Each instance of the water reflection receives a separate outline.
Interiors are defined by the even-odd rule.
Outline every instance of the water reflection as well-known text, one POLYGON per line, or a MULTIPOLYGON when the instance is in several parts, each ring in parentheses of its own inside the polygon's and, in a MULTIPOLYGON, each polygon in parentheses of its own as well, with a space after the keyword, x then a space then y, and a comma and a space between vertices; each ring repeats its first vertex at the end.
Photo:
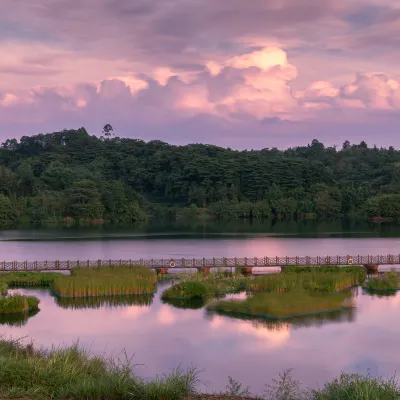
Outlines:
POLYGON ((207 318, 208 318, 212 321, 215 316, 219 316, 229 318, 234 320, 249 321, 257 328, 265 328, 269 330, 278 331, 282 329, 293 328, 311 327, 313 326, 320 327, 326 324, 339 323, 350 323, 355 321, 356 312, 356 308, 348 308, 346 309, 338 310, 331 312, 322 312, 317 314, 313 314, 293 317, 282 320, 276 319, 269 319, 256 316, 235 314, 235 313, 226 312, 211 310, 206 311, 207 318))
POLYGON ((112 308, 130 306, 138 305, 139 306, 151 306, 153 299, 153 295, 133 295, 131 296, 98 297, 78 298, 62 298, 56 297, 55 300, 56 304, 63 308, 71 309, 104 308, 112 308))
POLYGON ((32 310, 32 311, 20 313, 4 314, 0 314, 0 326, 3 325, 11 326, 16 327, 21 327, 25 325, 28 321, 28 319, 36 315, 39 311, 40 310, 32 310))
POLYGON ((23 289, 19 292, 39 297, 41 311, 21 325, 0 325, 0 336, 33 339, 37 346, 46 346, 71 344, 79 339, 79 343, 96 353, 118 356, 124 348, 129 357, 134 356, 133 363, 140 364, 135 371, 146 379, 181 365, 182 369, 193 364, 205 370, 200 379, 210 382, 208 390, 224 390, 229 375, 251 386, 255 392, 261 393, 265 384, 287 368, 294 368, 293 376, 308 386, 315 386, 338 375, 341 371, 354 372, 373 366, 373 371, 379 374, 392 376, 395 371, 400 369, 400 361, 396 350, 400 333, 400 295, 385 297, 370 296, 359 289, 359 296, 354 298, 357 308, 330 314, 322 314, 280 322, 234 318, 207 312, 202 308, 178 308, 161 302, 160 295, 167 284, 161 284, 150 305, 101 306, 92 308, 60 307, 48 291, 23 289))

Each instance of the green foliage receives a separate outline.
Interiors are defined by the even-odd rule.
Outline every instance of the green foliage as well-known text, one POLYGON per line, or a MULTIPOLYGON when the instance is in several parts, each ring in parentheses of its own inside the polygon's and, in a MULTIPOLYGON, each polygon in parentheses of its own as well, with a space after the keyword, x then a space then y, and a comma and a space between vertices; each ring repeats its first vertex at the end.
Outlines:
POLYGON ((74 268, 69 276, 60 276, 52 282, 52 289, 58 297, 73 298, 79 298, 109 296, 132 295, 150 294, 155 292, 157 279, 155 272, 150 269, 145 267, 120 265, 116 267, 74 268))
POLYGON ((235 274, 230 276, 228 274, 220 273, 212 273, 204 277, 202 274, 189 274, 182 279, 179 283, 164 291, 161 298, 166 301, 172 299, 200 299, 204 300, 211 297, 215 297, 224 294, 237 292, 246 288, 247 278, 245 278, 235 274))
POLYGON ((330 311, 345 308, 352 307, 352 304, 347 293, 326 294, 316 293, 312 293, 302 290, 296 290, 283 295, 274 293, 257 293, 249 296, 244 300, 224 300, 211 303, 207 309, 231 313, 235 313, 269 317, 274 318, 285 318, 297 315, 330 311))
POLYGON ((315 139, 311 144, 282 151, 275 149, 265 149, 258 151, 235 151, 209 145, 174 146, 158 141, 145 142, 140 140, 115 137, 111 125, 106 124, 102 137, 90 136, 84 128, 22 137, 20 141, 13 139, 5 141, 0 149, 0 224, 13 224, 25 219, 33 223, 61 221, 68 216, 75 221, 105 220, 120 223, 136 223, 150 217, 168 216, 174 218, 190 217, 199 218, 199 209, 209 209, 218 219, 252 219, 259 220, 275 217, 282 219, 302 218, 367 217, 400 218, 400 150, 367 148, 364 143, 357 145, 348 144, 341 149, 326 147, 315 139))
POLYGON ((365 288, 369 290, 383 291, 388 290, 400 290, 400 278, 399 274, 395 271, 390 272, 386 273, 379 277, 370 278, 365 284, 365 288))
POLYGON ((360 271, 346 272, 289 272, 263 275, 249 281, 246 288, 251 292, 269 291, 270 292, 284 293, 299 289, 315 292, 333 292, 342 290, 351 286, 359 284, 364 277, 365 272, 360 267, 360 271))
POLYGON ((25 296, 16 294, 14 295, 8 295, 0 298, 0 314, 5 314, 20 313, 25 312, 29 310, 38 310, 39 299, 35 297, 31 296, 25 296))
POLYGON ((7 283, 1 282, 0 283, 0 296, 6 296, 8 292, 8 287, 7 283))
POLYGON ((76 345, 68 348, 52 349, 46 352, 37 350, 31 345, 24 347, 15 342, 0 341, 0 398, 28 398, 33 400, 76 399, 96 400, 100 399, 115 400, 157 400, 161 399, 170 400, 183 400, 188 396, 195 393, 198 377, 197 371, 192 368, 185 371, 178 369, 149 381, 136 376, 132 374, 133 367, 129 361, 108 359, 98 356, 94 356, 81 349, 76 345))
POLYGON ((34 272, 22 271, 20 272, 6 272, 0 274, 0 284, 4 284, 10 287, 47 287, 51 285, 55 279, 60 277, 60 273, 50 272, 34 272))

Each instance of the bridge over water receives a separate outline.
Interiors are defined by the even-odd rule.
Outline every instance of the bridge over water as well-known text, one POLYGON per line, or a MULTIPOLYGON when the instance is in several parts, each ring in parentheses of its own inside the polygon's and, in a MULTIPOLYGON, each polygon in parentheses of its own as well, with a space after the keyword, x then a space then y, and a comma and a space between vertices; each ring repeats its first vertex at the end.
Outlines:
POLYGON ((352 265, 365 267, 369 273, 378 272, 378 265, 400 265, 400 254, 398 255, 368 255, 364 256, 360 255, 332 256, 275 257, 213 258, 176 258, 154 259, 104 260, 69 260, 63 261, 59 260, 47 261, 4 261, 0 263, 0 271, 35 271, 68 270, 79 267, 121 266, 123 265, 136 266, 144 266, 154 269, 159 273, 167 273, 169 269, 191 269, 195 268, 205 273, 209 272, 211 268, 232 268, 236 267, 241 268, 244 273, 249 274, 255 266, 259 268, 297 266, 347 266, 352 265))

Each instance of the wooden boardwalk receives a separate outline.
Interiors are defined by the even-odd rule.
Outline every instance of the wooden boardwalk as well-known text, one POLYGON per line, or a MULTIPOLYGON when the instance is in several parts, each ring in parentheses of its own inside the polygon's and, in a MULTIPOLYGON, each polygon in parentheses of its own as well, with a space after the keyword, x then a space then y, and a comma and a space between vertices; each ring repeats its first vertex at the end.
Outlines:
POLYGON ((400 264, 400 254, 398 255, 372 255, 364 256, 358 255, 314 257, 263 257, 241 258, 176 258, 154 259, 106 260, 72 260, 62 261, 58 260, 50 261, 4 261, 0 263, 0 271, 35 271, 58 270, 70 270, 77 267, 91 267, 128 265, 133 266, 138 265, 156 269, 182 268, 186 269, 195 268, 199 269, 204 268, 243 267, 274 267, 297 266, 338 266, 355 265, 366 266, 393 265, 400 264))

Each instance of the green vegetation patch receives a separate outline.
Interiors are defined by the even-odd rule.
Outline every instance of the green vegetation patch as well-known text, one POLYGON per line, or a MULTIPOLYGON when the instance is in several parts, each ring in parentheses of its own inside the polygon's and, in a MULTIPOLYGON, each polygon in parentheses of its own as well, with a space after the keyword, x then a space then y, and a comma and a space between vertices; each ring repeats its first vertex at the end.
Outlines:
POLYGON ((207 276, 203 276, 202 274, 191 274, 184 278, 179 283, 164 291, 162 295, 162 300, 175 299, 205 299, 230 293, 234 293, 246 289, 248 279, 239 275, 233 274, 230 275, 221 273, 211 273, 207 276))
POLYGON ((38 298, 31 296, 25 296, 16 294, 14 295, 8 295, 0 298, 0 314, 6 314, 21 313, 26 312, 30 310, 37 310, 40 301, 38 298))
POLYGON ((9 287, 49 287, 53 283, 55 279, 63 275, 53 272, 34 272, 22 271, 20 272, 10 272, 0 273, 0 285, 5 284, 9 287))
POLYGON ((354 272, 313 272, 292 272, 264 275, 248 281, 247 288, 249 292, 264 292, 264 291, 280 293, 284 293, 299 289, 312 292, 316 291, 325 292, 336 292, 357 285, 361 282, 362 276, 358 271, 354 272))
POLYGON ((69 276, 63 276, 55 279, 52 285, 52 289, 54 294, 59 297, 70 298, 83 298, 105 296, 140 295, 145 294, 152 294, 155 292, 157 279, 155 272, 148 268, 136 266, 123 266, 100 267, 88 268, 74 268, 69 276))
POLYGON ((195 389, 197 382, 197 373, 192 369, 185 371, 178 369, 167 375, 159 376, 149 381, 133 375, 133 367, 129 362, 123 363, 90 354, 76 346, 60 349, 53 349, 45 352, 37 350, 31 345, 25 347, 8 341, 0 341, 0 399, 21 398, 27 398, 33 400, 51 400, 60 399, 79 400, 83 399, 92 400, 104 399, 111 400, 183 400, 188 396, 195 393, 195 389))
POLYGON ((308 272, 315 273, 321 272, 322 273, 351 273, 351 274, 355 273, 359 274, 361 280, 366 278, 366 271, 364 267, 356 266, 338 266, 332 265, 334 266, 318 266, 314 267, 308 266, 284 266, 282 269, 282 273, 294 273, 292 272, 300 273, 304 273, 308 272))
POLYGON ((365 283, 364 288, 371 291, 396 291, 400 289, 400 275, 396 271, 392 271, 382 275, 382 276, 371 278, 365 283))
POLYGON ((354 307, 350 296, 346 293, 325 294, 319 293, 310 293, 303 291, 293 291, 283 295, 275 293, 258 293, 249 296, 244 300, 240 301, 236 300, 222 301, 217 301, 210 304, 207 308, 211 310, 249 315, 262 316, 268 318, 289 318, 300 315, 333 311, 354 307))

